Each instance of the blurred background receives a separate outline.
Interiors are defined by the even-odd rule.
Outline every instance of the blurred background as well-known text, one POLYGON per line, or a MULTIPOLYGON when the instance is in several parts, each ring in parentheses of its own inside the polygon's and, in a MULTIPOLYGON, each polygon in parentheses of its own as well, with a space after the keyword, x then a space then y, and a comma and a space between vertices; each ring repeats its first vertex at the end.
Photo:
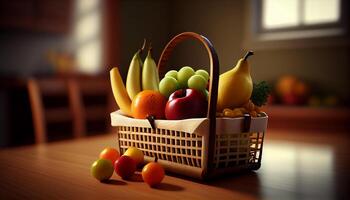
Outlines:
MULTIPOLYGON (((203 0, 179 1, 161 0, 37 0, 1 0, 0 6, 0 147, 24 145, 111 132, 109 113, 117 108, 111 94, 108 72, 114 66, 119 66, 124 79, 132 56, 142 44, 144 38, 152 42, 156 61, 166 44, 173 36, 185 31, 197 32, 207 37, 214 45, 219 56, 221 73, 231 69, 247 50, 252 50, 256 53, 250 60, 254 82, 267 81, 274 89, 264 110, 270 115, 269 128, 331 130, 349 131, 349 91, 350 59, 349 4, 346 0, 221 0, 215 1, 203 0)), ((185 65, 207 69, 209 61, 205 51, 196 41, 187 41, 177 47, 166 70, 178 69, 185 65)))

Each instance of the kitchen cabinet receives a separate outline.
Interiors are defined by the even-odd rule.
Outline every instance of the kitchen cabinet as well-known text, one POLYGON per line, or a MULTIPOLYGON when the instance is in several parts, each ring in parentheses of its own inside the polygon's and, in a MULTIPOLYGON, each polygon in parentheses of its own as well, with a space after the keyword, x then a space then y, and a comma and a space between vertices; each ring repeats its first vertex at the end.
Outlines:
POLYGON ((4 30, 11 30, 15 29, 22 30, 38 32, 61 33, 68 33, 70 29, 72 19, 73 9, 73 0, 2 0, 0 3, 0 28, 4 30))

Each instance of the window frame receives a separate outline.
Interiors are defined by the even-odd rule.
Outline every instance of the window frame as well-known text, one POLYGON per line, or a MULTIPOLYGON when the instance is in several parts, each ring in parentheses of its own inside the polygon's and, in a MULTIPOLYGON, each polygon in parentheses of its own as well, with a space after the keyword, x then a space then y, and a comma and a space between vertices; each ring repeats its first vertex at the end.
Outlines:
POLYGON ((345 0, 340 0, 340 17, 338 22, 327 23, 311 25, 304 25, 279 28, 265 29, 263 27, 263 21, 262 14, 263 10, 262 5, 262 0, 249 0, 246 5, 246 23, 245 34, 243 44, 243 49, 265 49, 288 48, 300 47, 319 46, 349 45, 349 14, 349 2, 345 0), (329 38, 328 40, 324 40, 325 38, 329 38))
MULTIPOLYGON (((259 20, 258 24, 257 25, 257 31, 261 33, 278 32, 280 32, 285 31, 283 32, 291 31, 312 30, 330 29, 344 26, 346 23, 346 12, 345 5, 344 7, 345 1, 344 0, 340 0, 340 13, 339 20, 336 22, 320 23, 312 25, 306 25, 302 23, 296 26, 283 27, 279 28, 264 29, 263 26, 263 15, 262 10, 263 4, 263 0, 253 0, 257 2, 253 5, 256 6, 257 20, 259 20)), ((299 11, 304 9, 304 5, 303 2, 299 8, 299 11)), ((299 13, 299 17, 301 17, 301 13, 299 13)), ((298 0, 301 1, 306 1, 304 0, 298 0)))

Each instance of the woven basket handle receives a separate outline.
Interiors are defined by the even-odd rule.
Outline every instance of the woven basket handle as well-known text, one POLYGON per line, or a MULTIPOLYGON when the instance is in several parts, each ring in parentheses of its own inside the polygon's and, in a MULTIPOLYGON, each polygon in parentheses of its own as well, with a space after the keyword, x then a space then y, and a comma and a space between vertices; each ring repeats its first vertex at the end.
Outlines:
POLYGON ((217 54, 211 42, 205 37, 196 33, 192 32, 184 32, 174 37, 165 47, 160 57, 158 64, 158 71, 160 72, 165 66, 172 52, 177 45, 182 42, 188 39, 195 39, 203 44, 208 54, 210 62, 210 81, 209 90, 208 107, 207 118, 209 118, 209 149, 208 162, 212 164, 213 158, 213 154, 215 146, 216 124, 216 113, 217 97, 218 89, 219 67, 219 62, 217 54))
POLYGON ((164 68, 172 53, 175 47, 180 43, 188 39, 195 39, 201 42, 205 47, 208 53, 209 58, 210 62, 210 83, 209 90, 208 107, 207 118, 211 119, 215 119, 216 117, 217 92, 218 88, 219 65, 218 57, 215 50, 213 46, 209 40, 203 36, 193 32, 184 32, 174 37, 165 47, 160 57, 158 64, 158 71, 160 72, 164 68))

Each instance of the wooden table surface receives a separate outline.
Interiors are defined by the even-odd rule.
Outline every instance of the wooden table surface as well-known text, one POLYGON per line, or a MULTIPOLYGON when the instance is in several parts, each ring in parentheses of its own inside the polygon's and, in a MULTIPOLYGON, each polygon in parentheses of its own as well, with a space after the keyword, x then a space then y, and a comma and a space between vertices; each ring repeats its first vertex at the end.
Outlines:
POLYGON ((262 166, 259 171, 237 175, 232 175, 208 182, 203 182, 172 176, 166 176, 159 188, 153 190, 140 180, 140 176, 136 176, 133 181, 124 181, 114 174, 110 183, 101 183, 95 180, 90 174, 90 165, 97 157, 100 151, 106 146, 115 146, 114 134, 90 137, 78 140, 66 141, 37 146, 32 146, 0 150, 0 199, 147 199, 278 199, 346 199, 348 191, 350 176, 350 164, 349 137, 347 133, 325 132, 327 133, 276 130, 269 130, 265 139, 262 166))

